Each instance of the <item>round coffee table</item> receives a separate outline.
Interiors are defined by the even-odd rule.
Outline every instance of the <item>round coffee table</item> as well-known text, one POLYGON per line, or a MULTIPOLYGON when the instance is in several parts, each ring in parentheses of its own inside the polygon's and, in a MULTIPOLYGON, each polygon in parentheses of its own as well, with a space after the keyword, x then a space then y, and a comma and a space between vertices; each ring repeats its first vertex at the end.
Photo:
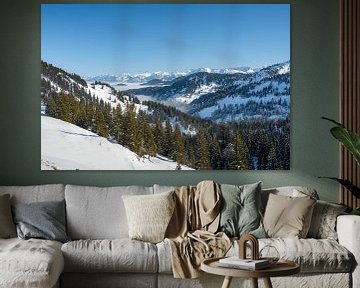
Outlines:
POLYGON ((287 276, 299 273, 300 271, 300 266, 294 262, 286 260, 280 260, 275 264, 268 268, 259 270, 249 270, 233 268, 224 267, 220 266, 218 260, 222 258, 212 258, 203 261, 201 265, 201 270, 211 274, 221 275, 225 277, 222 288, 229 288, 233 277, 252 278, 253 288, 258 288, 258 278, 263 278, 264 282, 266 288, 272 288, 270 277, 274 277, 287 276))

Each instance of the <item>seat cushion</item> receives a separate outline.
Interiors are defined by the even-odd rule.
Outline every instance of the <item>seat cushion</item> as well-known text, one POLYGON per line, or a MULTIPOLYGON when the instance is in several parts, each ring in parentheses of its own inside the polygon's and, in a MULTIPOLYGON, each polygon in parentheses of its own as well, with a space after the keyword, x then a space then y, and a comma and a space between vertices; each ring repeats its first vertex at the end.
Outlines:
POLYGON ((28 288, 35 287, 39 288, 44 287, 48 288, 54 286, 63 270, 64 262, 61 250, 61 243, 54 241, 36 239, 24 240, 16 238, 9 239, 0 239, 0 287, 26 287, 28 288))
POLYGON ((65 272, 121 272, 144 273, 156 273, 158 268, 156 247, 154 244, 123 238, 125 239, 121 239, 89 240, 84 240, 72 241, 64 244, 61 249, 63 253, 65 262, 65 272))
MULTIPOLYGON (((259 239, 259 251, 265 246, 274 246, 278 252, 281 259, 285 259, 293 261, 297 263, 301 266, 301 272, 323 273, 332 272, 340 273, 341 272, 350 272, 354 264, 354 259, 352 254, 343 246, 342 246, 336 241, 328 239, 315 239, 309 238, 305 239, 293 238, 269 238, 265 239, 259 239)), ((232 256, 236 255, 238 248, 237 241, 228 253, 228 256, 232 256)), ((272 257, 276 255, 268 255, 272 257)))
MULTIPOLYGON (((326 273, 330 272, 338 273, 342 272, 345 273, 350 272, 354 264, 353 256, 349 251, 334 240, 326 239, 308 239, 288 238, 284 239, 276 238, 270 238, 266 239, 259 239, 259 246, 260 250, 266 245, 274 246, 280 254, 280 258, 294 261, 300 265, 302 273, 326 273)), ((171 249, 167 241, 165 241, 157 244, 159 264, 159 273, 164 274, 172 273, 171 256, 171 249)), ((233 256, 238 255, 238 243, 236 240, 227 254, 227 256, 233 256)))

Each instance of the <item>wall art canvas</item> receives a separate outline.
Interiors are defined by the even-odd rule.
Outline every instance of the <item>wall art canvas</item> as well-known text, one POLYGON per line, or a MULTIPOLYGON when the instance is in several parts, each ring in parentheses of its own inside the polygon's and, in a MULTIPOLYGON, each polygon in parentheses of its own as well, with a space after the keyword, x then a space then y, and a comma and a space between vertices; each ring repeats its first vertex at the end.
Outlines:
POLYGON ((41 4, 41 170, 290 170, 290 4, 41 4))

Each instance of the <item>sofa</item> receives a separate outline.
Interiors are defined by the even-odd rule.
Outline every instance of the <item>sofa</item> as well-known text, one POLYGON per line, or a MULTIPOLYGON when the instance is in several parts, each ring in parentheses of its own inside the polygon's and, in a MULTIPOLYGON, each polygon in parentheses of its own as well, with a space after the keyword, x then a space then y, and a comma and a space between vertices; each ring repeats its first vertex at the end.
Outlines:
MULTIPOLYGON (((148 195, 166 192, 175 187, 156 185, 151 187, 137 186, 102 187, 53 184, 30 186, 0 186, 0 195, 10 194, 11 204, 66 200, 66 231, 71 241, 64 243, 49 240, 35 239, 23 240, 18 238, 0 239, 0 288, 21 287, 87 287, 127 287, 221 287, 223 277, 207 274, 197 279, 175 279, 172 274, 171 257, 171 250, 166 240, 155 244, 129 239, 127 218, 122 195, 148 195)), ((351 215, 338 215, 337 220, 337 232, 338 240, 330 239, 267 238, 259 239, 260 248, 266 245, 272 245, 278 250, 280 257, 295 261, 301 265, 301 272, 293 276, 273 278, 273 287, 326 287, 331 288, 360 287, 360 270, 357 264, 360 260, 360 217, 351 215)), ((262 190, 262 204, 265 208, 269 193, 294 196, 294 187, 281 187, 262 190)), ((251 287, 251 282, 246 279, 234 279, 231 287, 251 287)), ((227 255, 232 256, 238 253, 237 241, 234 241, 227 255)), ((299 190, 309 191, 317 197, 316 192, 308 188, 295 187, 299 190)), ((259 281, 260 288, 263 283, 259 281)))

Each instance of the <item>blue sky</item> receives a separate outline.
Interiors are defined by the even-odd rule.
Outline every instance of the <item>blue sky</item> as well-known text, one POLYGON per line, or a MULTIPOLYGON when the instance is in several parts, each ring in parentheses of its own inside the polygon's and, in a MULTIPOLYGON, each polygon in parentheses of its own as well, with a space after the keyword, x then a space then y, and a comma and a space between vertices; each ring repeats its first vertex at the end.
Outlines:
POLYGON ((41 59, 81 76, 93 76, 103 74, 113 74, 162 71, 181 71, 199 67, 222 68, 245 66, 259 67, 290 60, 290 4, 285 4, 41 4, 41 59))

